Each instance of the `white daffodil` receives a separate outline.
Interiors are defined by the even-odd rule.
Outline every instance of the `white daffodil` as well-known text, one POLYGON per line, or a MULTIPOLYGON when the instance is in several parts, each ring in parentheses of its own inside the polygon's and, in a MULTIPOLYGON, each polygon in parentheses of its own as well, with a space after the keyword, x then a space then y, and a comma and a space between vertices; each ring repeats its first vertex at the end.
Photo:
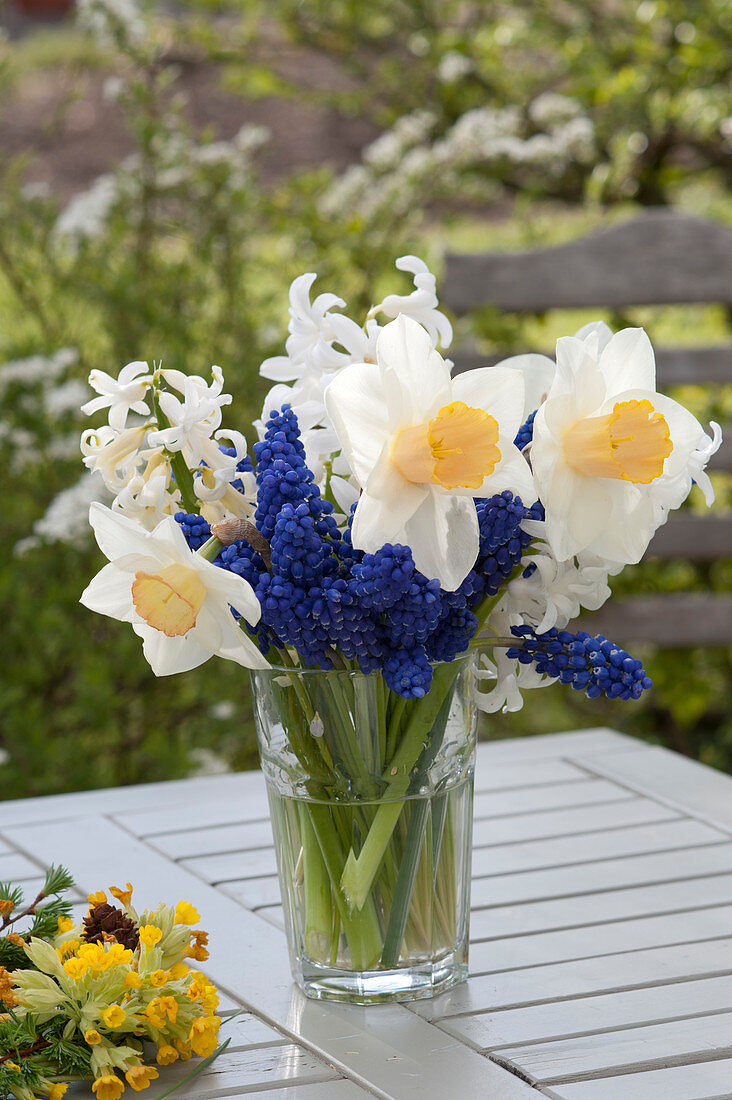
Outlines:
POLYGON ((457 588, 474 564, 479 548, 479 532, 474 497, 485 497, 509 488, 527 502, 536 498, 530 470, 513 442, 524 408, 523 380, 520 372, 492 367, 467 372, 452 380, 446 363, 434 348, 423 326, 402 314, 382 330, 377 343, 377 364, 354 364, 337 373, 325 392, 325 404, 352 472, 362 490, 351 529, 354 547, 373 553, 388 541, 410 545, 417 568, 449 590, 457 588))
POLYGON ((260 619, 260 605, 246 580, 214 565, 189 549, 182 531, 172 517, 164 517, 152 532, 99 504, 92 504, 89 515, 98 545, 110 561, 86 588, 79 601, 90 609, 131 624, 143 641, 143 653, 157 676, 187 671, 217 655, 253 669, 270 667, 253 641, 239 628, 230 612, 232 607, 252 625, 260 619))
POLYGON ((557 343, 557 370, 547 397, 536 414, 530 455, 538 492, 546 511, 546 537, 558 562, 586 550, 615 563, 636 563, 642 557, 658 523, 669 488, 688 470, 692 456, 703 443, 705 434, 697 419, 675 401, 655 391, 655 360, 650 342, 643 329, 625 329, 610 337, 597 325, 582 336, 562 338, 557 343))
POLYGON ((89 383, 100 396, 92 399, 81 406, 81 411, 90 415, 102 409, 109 408, 109 426, 119 433, 125 428, 129 411, 149 416, 150 410, 144 399, 152 379, 146 362, 137 361, 127 364, 120 372, 117 379, 99 370, 92 370, 89 376, 89 383))

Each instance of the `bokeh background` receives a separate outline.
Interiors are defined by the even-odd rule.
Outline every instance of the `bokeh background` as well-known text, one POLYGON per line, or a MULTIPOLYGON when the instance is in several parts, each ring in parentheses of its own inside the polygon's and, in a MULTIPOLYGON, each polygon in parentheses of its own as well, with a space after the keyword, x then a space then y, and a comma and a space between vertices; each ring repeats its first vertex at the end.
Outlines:
MULTIPOLYGON (((262 359, 284 348, 289 281, 304 270, 319 272, 318 287, 339 293, 355 318, 390 289, 407 291, 392 265, 396 256, 415 251, 439 271, 445 250, 513 250, 560 243, 633 216, 643 206, 671 205, 730 225, 732 5, 726 0, 402 0, 183 0, 146 7, 125 0, 7 0, 0 7, 0 619, 0 789, 7 798, 255 766, 248 677, 237 665, 213 661, 191 674, 155 680, 130 629, 82 609, 78 595, 102 562, 87 530, 86 509, 100 488, 83 472, 78 447, 87 374, 93 366, 114 374, 128 361, 143 359, 202 373, 218 362, 235 399, 225 423, 249 434, 269 384, 256 373, 262 359)), ((483 736, 506 736, 609 724, 732 771, 732 654, 718 649, 641 651, 656 687, 637 705, 594 701, 554 688, 531 696, 520 714, 485 717, 483 736)), ((459 323, 457 343, 470 339, 485 351, 545 350, 599 311, 509 315, 486 309, 459 323)), ((697 345, 729 341, 729 313, 723 306, 638 309, 603 317, 612 324, 644 324, 655 342, 697 345)), ((730 562, 699 566, 678 562, 628 568, 615 591, 730 590, 730 562)), ((730 389, 686 387, 676 395, 705 420, 732 421, 730 389)), ((719 508, 730 507, 730 482, 715 474, 719 508)), ((703 507, 698 491, 686 507, 703 507)))

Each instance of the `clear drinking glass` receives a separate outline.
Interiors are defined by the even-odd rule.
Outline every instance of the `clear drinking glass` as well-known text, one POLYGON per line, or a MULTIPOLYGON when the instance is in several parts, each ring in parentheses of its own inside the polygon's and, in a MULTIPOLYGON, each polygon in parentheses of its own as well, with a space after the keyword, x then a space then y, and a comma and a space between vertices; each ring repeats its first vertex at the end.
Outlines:
POLYGON ((251 673, 261 760, 266 779, 293 975, 308 996, 363 1004, 428 997, 467 977, 473 782, 476 712, 472 699, 473 657, 435 666, 432 688, 425 698, 407 701, 389 690, 380 673, 275 668, 251 673))

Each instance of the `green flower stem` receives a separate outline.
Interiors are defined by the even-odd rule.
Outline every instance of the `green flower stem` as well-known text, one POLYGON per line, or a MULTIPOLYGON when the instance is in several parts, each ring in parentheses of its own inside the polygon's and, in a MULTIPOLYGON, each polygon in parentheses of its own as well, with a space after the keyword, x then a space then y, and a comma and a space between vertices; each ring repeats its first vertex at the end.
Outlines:
POLYGON ((352 966, 357 970, 369 970, 377 965, 382 949, 382 938, 373 898, 356 917, 352 917, 339 884, 343 869, 344 855, 327 806, 322 804, 309 802, 305 805, 313 826, 330 879, 343 930, 348 943, 352 966))
POLYGON ((298 803, 303 858, 303 873, 305 897, 305 948, 310 958, 317 962, 327 963, 332 953, 333 917, 331 899, 331 884, 312 822, 302 802, 298 803))
POLYGON ((397 966, 415 882, 424 833, 430 809, 430 801, 426 798, 412 800, 407 835, 403 851, 402 858, 381 957, 381 965, 387 969, 397 966))
POLYGON ((213 562, 220 552, 223 547, 223 545, 217 537, 211 536, 195 553, 209 562, 213 562))
MULTIPOLYGON (((200 504, 196 496, 193 485, 193 475, 188 468, 181 451, 169 452, 170 464, 178 488, 180 492, 183 505, 188 514, 199 514, 200 504)), ((159 400, 159 391, 155 383, 151 388, 153 410, 159 431, 170 427, 170 423, 160 407, 159 400)))
POLYGON ((445 704, 459 668, 458 661, 437 667, 430 692, 414 710, 400 744, 382 778, 385 784, 383 799, 376 812, 373 823, 357 858, 351 848, 344 868, 341 886, 351 909, 359 909, 364 905, 404 804, 400 799, 408 791, 412 771, 427 744, 438 715, 445 704))

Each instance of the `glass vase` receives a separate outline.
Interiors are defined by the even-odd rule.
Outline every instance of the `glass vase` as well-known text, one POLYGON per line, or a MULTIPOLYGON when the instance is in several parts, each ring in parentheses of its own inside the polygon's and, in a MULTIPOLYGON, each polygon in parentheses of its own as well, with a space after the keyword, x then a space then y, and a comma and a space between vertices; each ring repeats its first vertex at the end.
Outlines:
POLYGON ((389 689, 380 673, 279 667, 251 673, 260 756, 267 784, 280 883, 293 976, 307 996, 363 1004, 422 998, 438 994, 467 976, 474 754, 477 719, 472 697, 473 657, 434 666, 431 690, 423 698, 406 700, 389 689))

